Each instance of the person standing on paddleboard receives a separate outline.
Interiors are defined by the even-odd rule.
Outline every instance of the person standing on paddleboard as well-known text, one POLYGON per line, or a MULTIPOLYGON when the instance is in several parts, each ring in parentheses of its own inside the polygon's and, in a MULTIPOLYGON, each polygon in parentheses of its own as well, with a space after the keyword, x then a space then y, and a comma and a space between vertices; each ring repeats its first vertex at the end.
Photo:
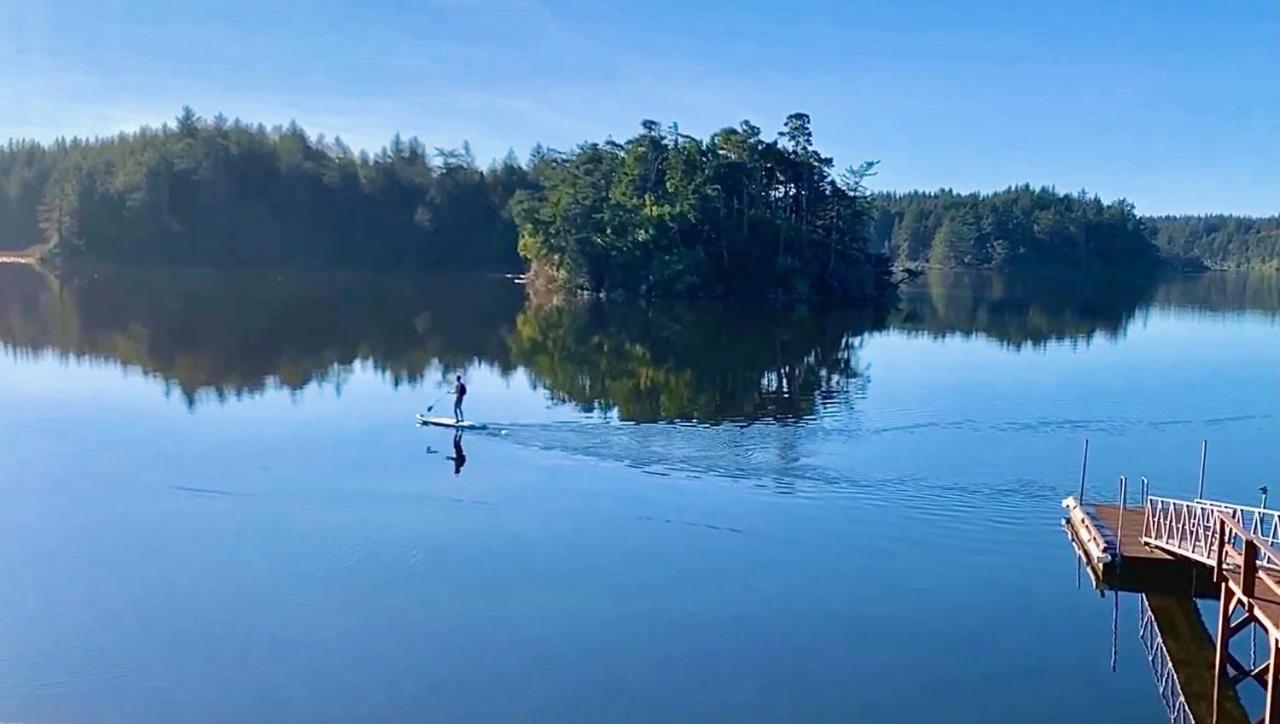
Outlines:
POLYGON ((455 397, 454 406, 455 422, 462 422, 464 418, 462 405, 467 392, 467 388, 461 376, 457 374, 454 392, 455 397))

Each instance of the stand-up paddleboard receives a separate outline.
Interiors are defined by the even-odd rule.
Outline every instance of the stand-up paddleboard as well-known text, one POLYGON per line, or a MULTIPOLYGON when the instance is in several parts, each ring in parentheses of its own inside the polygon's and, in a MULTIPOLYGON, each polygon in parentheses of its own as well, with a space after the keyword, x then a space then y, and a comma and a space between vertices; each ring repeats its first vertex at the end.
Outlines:
POLYGON ((426 425, 458 429, 467 430, 486 430, 488 426, 482 423, 470 421, 458 421, 449 417, 428 417, 418 413, 417 418, 418 425, 426 425))

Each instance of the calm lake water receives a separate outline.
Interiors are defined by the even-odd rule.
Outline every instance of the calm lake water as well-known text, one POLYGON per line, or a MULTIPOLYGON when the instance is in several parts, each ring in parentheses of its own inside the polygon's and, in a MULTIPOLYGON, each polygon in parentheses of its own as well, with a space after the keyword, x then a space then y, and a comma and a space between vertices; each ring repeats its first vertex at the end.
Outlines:
POLYGON ((1156 494, 1194 493, 1201 439, 1209 439, 1208 494, 1253 503, 1259 485, 1280 483, 1280 284, 1275 276, 1212 274, 1156 282, 1016 280, 976 274, 935 274, 912 283, 892 311, 773 310, 739 306, 526 304, 522 287, 503 279, 86 269, 55 278, 29 267, 0 268, 0 721, 577 721, 1158 722, 1166 718, 1137 635, 1137 599, 1122 596, 1113 640, 1113 602, 1078 584, 1074 553, 1059 526, 1061 498, 1077 490, 1082 440, 1091 438, 1089 496, 1114 497, 1117 475, 1148 475, 1156 494), (440 398, 455 370, 467 376, 467 415, 493 427, 456 440, 449 430, 414 427, 413 416, 440 398))

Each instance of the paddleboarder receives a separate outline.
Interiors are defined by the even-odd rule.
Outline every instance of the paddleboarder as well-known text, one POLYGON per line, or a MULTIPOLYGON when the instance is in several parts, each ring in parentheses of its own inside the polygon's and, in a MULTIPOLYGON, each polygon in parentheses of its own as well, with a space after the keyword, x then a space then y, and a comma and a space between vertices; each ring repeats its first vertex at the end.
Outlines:
POLYGON ((467 392, 467 388, 461 376, 457 374, 454 392, 455 397, 454 406, 455 422, 462 422, 464 418, 462 405, 467 392))

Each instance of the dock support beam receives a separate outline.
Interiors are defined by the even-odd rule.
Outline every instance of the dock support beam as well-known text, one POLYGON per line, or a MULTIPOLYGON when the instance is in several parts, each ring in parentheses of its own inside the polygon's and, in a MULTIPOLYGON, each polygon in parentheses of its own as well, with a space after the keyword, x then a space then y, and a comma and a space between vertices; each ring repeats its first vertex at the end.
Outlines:
MULTIPOLYGON (((1258 724, 1280 724, 1280 670, 1276 665, 1278 649, 1277 639, 1266 628, 1258 617, 1255 607, 1248 593, 1237 592, 1231 583, 1224 579, 1221 584, 1220 604, 1218 611, 1213 698, 1213 723, 1230 721, 1232 717, 1224 711, 1224 704, 1239 695, 1237 691, 1246 681, 1254 681, 1265 693, 1265 707, 1258 724), (1266 634, 1268 654, 1266 662, 1259 665, 1254 660, 1247 666, 1230 651, 1231 640, 1247 631, 1252 635, 1260 627, 1266 634), (1242 613, 1239 618, 1233 618, 1238 610, 1242 613)), ((1245 569, 1252 569, 1256 566, 1245 564, 1245 569)), ((1242 577, 1241 584, 1248 580, 1242 577)), ((1243 573, 1254 573, 1248 570, 1243 573)))

